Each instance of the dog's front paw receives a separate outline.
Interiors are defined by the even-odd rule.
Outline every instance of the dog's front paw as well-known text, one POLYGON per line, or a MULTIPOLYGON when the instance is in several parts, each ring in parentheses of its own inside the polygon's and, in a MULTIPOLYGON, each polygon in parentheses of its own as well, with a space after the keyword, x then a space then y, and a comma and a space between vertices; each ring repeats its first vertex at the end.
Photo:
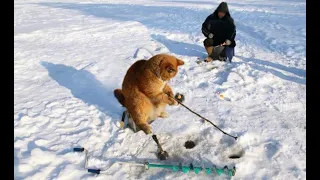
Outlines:
POLYGON ((170 115, 166 112, 161 112, 160 116, 158 117, 164 118, 168 118, 169 116, 170 115))
POLYGON ((172 99, 174 96, 173 92, 172 91, 168 91, 164 93, 166 94, 170 97, 169 98, 171 97, 172 99))
POLYGON ((171 99, 171 103, 169 105, 171 106, 180 104, 177 102, 179 101, 177 101, 173 99, 171 99))

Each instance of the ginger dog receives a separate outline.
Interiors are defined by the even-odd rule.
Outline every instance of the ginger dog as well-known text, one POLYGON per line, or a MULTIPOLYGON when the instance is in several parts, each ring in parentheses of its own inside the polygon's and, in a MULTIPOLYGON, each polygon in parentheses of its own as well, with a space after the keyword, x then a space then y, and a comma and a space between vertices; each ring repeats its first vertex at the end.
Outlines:
POLYGON ((145 135, 152 133, 151 127, 148 123, 159 117, 166 118, 169 114, 165 112, 165 105, 178 105, 178 102, 167 95, 168 93, 172 98, 174 95, 171 88, 167 83, 169 80, 176 76, 178 70, 178 66, 183 65, 185 62, 173 56, 164 54, 159 54, 152 57, 148 60, 140 60, 135 62, 128 70, 123 80, 122 89, 114 89, 114 95, 118 100, 127 110, 138 128, 144 131, 145 135))

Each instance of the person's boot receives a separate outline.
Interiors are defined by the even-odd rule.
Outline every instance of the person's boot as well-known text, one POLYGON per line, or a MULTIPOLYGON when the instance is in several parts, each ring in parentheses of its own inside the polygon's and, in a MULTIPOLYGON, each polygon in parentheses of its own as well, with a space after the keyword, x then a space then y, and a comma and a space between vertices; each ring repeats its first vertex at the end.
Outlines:
POLYGON ((210 62, 213 61, 212 57, 209 56, 211 55, 213 50, 213 46, 208 46, 210 47, 205 47, 205 48, 207 52, 208 55, 207 59, 206 57, 204 61, 206 62, 210 62))
POLYGON ((222 61, 226 61, 227 60, 226 53, 226 48, 224 48, 219 55, 218 60, 222 61))
POLYGON ((210 47, 205 47, 205 48, 207 52, 208 56, 210 56, 213 50, 213 46, 208 46, 210 47))
POLYGON ((226 61, 227 59, 227 57, 219 56, 219 61, 226 61))
POLYGON ((213 58, 209 56, 203 60, 206 62, 210 62, 213 61, 213 58))

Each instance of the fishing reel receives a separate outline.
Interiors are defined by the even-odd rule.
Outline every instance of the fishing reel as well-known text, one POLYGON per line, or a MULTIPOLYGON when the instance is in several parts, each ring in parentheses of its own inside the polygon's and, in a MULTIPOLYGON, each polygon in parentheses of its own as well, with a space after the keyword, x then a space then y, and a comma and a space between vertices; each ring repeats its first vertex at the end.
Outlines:
POLYGON ((174 96, 175 100, 177 100, 179 102, 183 102, 185 99, 184 95, 179 93, 176 93, 175 98, 174 96))

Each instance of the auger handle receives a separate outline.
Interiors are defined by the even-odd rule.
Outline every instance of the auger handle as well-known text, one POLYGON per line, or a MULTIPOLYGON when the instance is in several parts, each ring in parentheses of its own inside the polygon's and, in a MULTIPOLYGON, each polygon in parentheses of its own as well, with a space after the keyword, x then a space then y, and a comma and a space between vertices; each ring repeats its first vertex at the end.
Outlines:
POLYGON ((100 171, 102 170, 98 169, 88 169, 88 172, 96 174, 100 174, 100 171))
POLYGON ((73 151, 76 152, 82 152, 86 149, 82 148, 74 148, 73 151))

